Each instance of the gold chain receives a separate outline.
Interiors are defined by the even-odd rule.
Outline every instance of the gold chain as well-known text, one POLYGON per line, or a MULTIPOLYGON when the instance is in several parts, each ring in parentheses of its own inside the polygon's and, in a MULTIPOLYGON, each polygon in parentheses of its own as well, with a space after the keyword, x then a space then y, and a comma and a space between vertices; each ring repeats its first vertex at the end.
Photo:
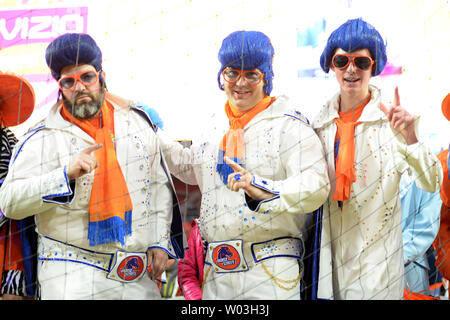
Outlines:
POLYGON ((302 265, 300 265, 299 275, 294 279, 290 280, 279 279, 279 278, 273 276, 273 275, 264 264, 262 261, 260 262, 263 268, 266 273, 274 282, 279 288, 286 290, 290 290, 296 287, 302 276, 302 265), (282 283, 294 283, 291 287, 287 287, 281 284, 282 283))
MULTIPOLYGON (((273 275, 264 264, 262 261, 260 262, 263 268, 266 273, 274 282, 279 288, 286 290, 290 290, 296 287, 302 276, 302 269, 303 269, 302 265, 299 266, 300 268, 298 276, 294 279, 290 280, 279 279, 279 278, 273 276, 273 275), (285 286, 280 283, 292 283, 294 284, 290 287, 285 286)), ((201 287, 202 292, 203 291, 203 287, 205 283, 211 269, 211 266, 208 266, 205 273, 201 287)))

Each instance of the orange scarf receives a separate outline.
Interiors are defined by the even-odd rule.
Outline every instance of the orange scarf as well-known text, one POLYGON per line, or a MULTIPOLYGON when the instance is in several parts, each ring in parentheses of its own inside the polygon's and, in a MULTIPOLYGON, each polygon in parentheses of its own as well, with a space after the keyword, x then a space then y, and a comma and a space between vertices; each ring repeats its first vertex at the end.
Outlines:
POLYGON ((336 189, 332 200, 339 201, 349 200, 352 183, 356 181, 356 170, 354 167, 355 149, 354 132, 355 127, 361 123, 356 120, 358 120, 364 108, 370 100, 369 96, 362 104, 347 112, 339 112, 339 118, 335 118, 334 121, 337 126, 337 130, 336 139, 339 143, 336 161, 336 189))
POLYGON ((224 155, 241 165, 245 152, 245 147, 243 135, 243 128, 259 113, 269 107, 276 98, 274 97, 266 96, 257 104, 252 109, 245 111, 240 111, 232 107, 228 100, 225 105, 225 111, 230 123, 229 129, 223 138, 219 146, 219 153, 218 162, 216 170, 222 178, 224 184, 227 185, 228 175, 234 172, 233 169, 224 162, 224 155))
POLYGON ((61 113, 64 119, 76 125, 93 138, 96 144, 101 144, 103 147, 95 151, 95 157, 99 167, 96 169, 89 204, 89 226, 88 237, 92 246, 118 241, 124 244, 124 236, 131 234, 131 221, 132 203, 124 176, 117 159, 116 153, 112 139, 114 136, 114 108, 105 100, 102 106, 100 119, 86 120, 81 120, 74 117, 62 106, 61 113))

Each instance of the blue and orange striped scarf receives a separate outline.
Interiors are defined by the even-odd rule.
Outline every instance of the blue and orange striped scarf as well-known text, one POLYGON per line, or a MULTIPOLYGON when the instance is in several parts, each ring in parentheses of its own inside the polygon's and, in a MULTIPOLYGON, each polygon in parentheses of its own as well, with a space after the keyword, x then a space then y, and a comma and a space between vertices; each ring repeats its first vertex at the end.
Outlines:
POLYGON ((241 111, 231 106, 228 100, 225 105, 225 111, 230 123, 229 129, 223 138, 219 146, 218 161, 216 170, 221 177, 224 184, 227 185, 228 181, 228 175, 235 171, 224 161, 224 155, 240 165, 242 165, 242 160, 245 154, 245 147, 243 135, 243 129, 256 115, 270 106, 275 101, 275 97, 266 96, 257 104, 252 109, 245 111, 241 111))

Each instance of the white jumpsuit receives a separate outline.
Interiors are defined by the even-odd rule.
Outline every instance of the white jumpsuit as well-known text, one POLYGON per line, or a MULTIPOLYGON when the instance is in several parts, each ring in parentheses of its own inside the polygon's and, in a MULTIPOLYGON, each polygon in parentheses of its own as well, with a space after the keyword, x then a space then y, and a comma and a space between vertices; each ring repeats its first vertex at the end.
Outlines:
POLYGON ((159 132, 162 141, 162 148, 171 173, 184 182, 190 184, 198 184, 202 194, 199 225, 202 238, 209 243, 204 274, 203 299, 300 299, 300 282, 303 253, 298 251, 306 239, 311 222, 311 213, 322 205, 328 196, 329 183, 323 151, 320 141, 307 120, 300 112, 294 110, 285 96, 279 96, 272 105, 255 116, 244 128, 245 157, 242 164, 254 177, 253 184, 274 193, 274 197, 261 202, 254 208, 250 208, 244 191, 234 192, 228 189, 216 171, 219 141, 206 141, 184 149, 180 144, 171 142, 163 132, 159 132), (213 245, 226 241, 238 249, 242 247, 244 264, 228 272, 216 267, 211 261, 213 245))
POLYGON ((336 126, 333 119, 338 117, 339 103, 339 94, 335 95, 324 107, 313 122, 313 126, 322 142, 327 158, 331 189, 328 201, 324 204, 323 219, 320 277, 324 285, 332 277, 333 291, 327 286, 319 285, 319 297, 331 299, 403 299, 404 273, 402 232, 401 223, 401 206, 399 196, 399 185, 402 174, 407 170, 411 172, 419 188, 433 193, 438 190, 442 180, 442 172, 439 161, 426 145, 420 142, 408 146, 403 137, 392 129, 384 113, 377 107, 381 100, 380 92, 375 86, 369 86, 371 99, 364 109, 358 121, 362 123, 355 127, 355 155, 356 181, 352 183, 350 199, 343 202, 342 212, 337 202, 332 200, 335 189, 335 168, 334 153, 336 126))
POLYGON ((93 171, 77 179, 74 186, 67 180, 66 169, 72 157, 96 141, 78 127, 64 120, 60 113, 61 103, 56 104, 51 110, 47 118, 36 128, 25 135, 18 143, 13 154, 8 175, 2 186, 0 194, 0 207, 7 217, 14 219, 21 219, 35 214, 36 228, 39 236, 38 259, 38 278, 42 299, 161 299, 157 285, 145 273, 138 281, 125 283, 106 278, 108 266, 114 253, 118 250, 145 253, 149 247, 155 247, 165 250, 171 257, 178 257, 171 242, 170 229, 172 218, 172 196, 170 183, 161 163, 161 157, 157 136, 149 124, 138 111, 118 105, 111 101, 114 107, 115 136, 114 140, 118 161, 122 170, 133 203, 132 220, 132 234, 125 237, 125 242, 123 246, 118 242, 90 247, 88 237, 88 206, 94 175, 93 171))

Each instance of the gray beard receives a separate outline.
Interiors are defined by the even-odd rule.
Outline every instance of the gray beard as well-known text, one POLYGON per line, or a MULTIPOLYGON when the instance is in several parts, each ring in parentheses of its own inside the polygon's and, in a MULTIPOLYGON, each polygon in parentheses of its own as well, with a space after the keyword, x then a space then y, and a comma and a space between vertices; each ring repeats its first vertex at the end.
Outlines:
POLYGON ((104 98, 104 94, 100 94, 98 101, 95 97, 91 95, 90 96, 92 100, 90 102, 79 104, 70 101, 63 96, 62 98, 64 106, 75 118, 82 119, 89 119, 94 117, 98 113, 102 106, 104 98))
POLYGON ((76 107, 72 109, 72 115, 77 118, 82 119, 87 119, 91 118, 95 115, 97 114, 101 107, 97 102, 92 101, 92 102, 79 105, 76 105, 76 107))

